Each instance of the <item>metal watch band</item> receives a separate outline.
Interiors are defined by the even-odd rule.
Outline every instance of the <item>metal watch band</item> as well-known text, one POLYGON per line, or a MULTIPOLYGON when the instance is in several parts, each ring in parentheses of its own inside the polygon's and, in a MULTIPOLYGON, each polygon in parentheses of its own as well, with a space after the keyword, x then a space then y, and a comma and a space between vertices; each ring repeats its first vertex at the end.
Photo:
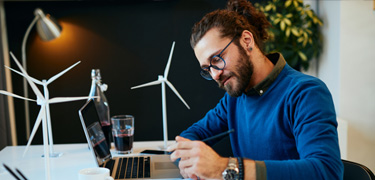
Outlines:
POLYGON ((228 167, 231 167, 238 168, 237 165, 236 158, 230 157, 229 158, 228 167))
POLYGON ((239 180, 239 170, 237 160, 237 158, 230 157, 228 163, 227 168, 223 171, 222 176, 224 180, 239 180))

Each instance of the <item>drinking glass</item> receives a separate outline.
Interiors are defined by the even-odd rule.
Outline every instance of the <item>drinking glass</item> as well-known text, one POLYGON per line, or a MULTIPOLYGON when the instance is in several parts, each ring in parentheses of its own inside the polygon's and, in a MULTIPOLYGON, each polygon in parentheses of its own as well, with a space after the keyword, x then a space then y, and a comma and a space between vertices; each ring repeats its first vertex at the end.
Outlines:
POLYGON ((116 115, 118 116, 114 116, 111 118, 112 124, 112 131, 113 139, 117 153, 122 154, 127 154, 132 153, 133 148, 134 134, 134 117, 131 115, 116 115))

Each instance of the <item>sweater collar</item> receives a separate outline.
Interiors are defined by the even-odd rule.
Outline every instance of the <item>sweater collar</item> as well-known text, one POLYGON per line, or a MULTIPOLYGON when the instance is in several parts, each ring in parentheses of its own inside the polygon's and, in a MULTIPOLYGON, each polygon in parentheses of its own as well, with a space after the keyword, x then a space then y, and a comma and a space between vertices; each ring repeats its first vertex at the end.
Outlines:
POLYGON ((246 95, 251 96, 257 95, 262 96, 267 90, 275 80, 278 76, 284 67, 286 63, 286 62, 282 54, 278 53, 267 54, 267 58, 275 65, 273 69, 269 75, 259 83, 245 93, 246 95))

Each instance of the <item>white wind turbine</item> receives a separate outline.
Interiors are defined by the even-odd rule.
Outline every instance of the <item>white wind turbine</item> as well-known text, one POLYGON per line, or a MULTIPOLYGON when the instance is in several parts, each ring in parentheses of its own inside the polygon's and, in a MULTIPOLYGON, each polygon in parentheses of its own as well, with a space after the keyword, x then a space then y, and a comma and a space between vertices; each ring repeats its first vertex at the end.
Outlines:
MULTIPOLYGON (((80 100, 85 100, 91 97, 58 97, 49 99, 49 93, 47 87, 48 83, 49 84, 58 78, 78 64, 78 62, 70 67, 54 76, 47 81, 45 80, 39 81, 29 76, 25 70, 22 67, 19 62, 11 51, 10 54, 14 60, 21 71, 19 72, 8 67, 6 67, 23 76, 28 82, 37 97, 36 103, 41 106, 38 116, 34 125, 34 127, 29 140, 26 147, 23 155, 25 155, 38 128, 42 121, 43 133, 43 140, 44 150, 46 175, 46 179, 50 179, 50 163, 49 165, 50 150, 53 154, 53 150, 52 132, 50 118, 49 108, 49 104, 66 102, 80 100), (43 85, 44 89, 44 97, 42 94, 34 83, 43 85), (48 146, 51 142, 49 150, 48 146), (49 137, 50 142, 47 141, 49 137)), ((0 94, 12 96, 18 98, 31 101, 36 101, 31 99, 25 98, 12 93, 6 91, 0 90, 0 94)))
POLYGON ((162 108, 163 124, 164 144, 164 149, 168 148, 167 147, 168 134, 167 125, 167 115, 166 98, 166 94, 165 85, 166 83, 179 98, 185 105, 189 110, 190 108, 188 105, 180 95, 176 89, 167 79, 168 74, 174 49, 175 43, 176 42, 173 42, 168 61, 164 72, 164 76, 160 75, 158 76, 158 80, 147 83, 133 87, 130 88, 133 89, 149 86, 161 84, 162 90, 162 108))
MULTIPOLYGON (((79 61, 63 71, 57 74, 48 80, 44 80, 40 81, 36 79, 29 76, 28 78, 29 78, 35 83, 43 86, 44 94, 44 98, 45 100, 49 100, 49 92, 47 86, 55 80, 80 63, 80 61, 79 61)), ((51 123, 51 119, 50 112, 49 103, 46 103, 45 108, 45 112, 47 120, 49 144, 50 150, 50 157, 58 157, 62 155, 62 153, 58 153, 54 152, 53 147, 53 139, 51 123)), ((39 126, 40 124, 35 123, 34 126, 33 130, 31 134, 24 153, 24 156, 27 151, 39 126)), ((26 78, 27 79, 25 75, 20 72, 9 67, 7 67, 7 68, 20 75, 26 78)), ((11 54, 13 58, 15 58, 13 54, 11 54)), ((83 99, 87 99, 85 96, 83 99)), ((76 100, 80 100, 82 99, 78 99, 76 100)), ((37 94, 35 91, 34 92, 37 94)))

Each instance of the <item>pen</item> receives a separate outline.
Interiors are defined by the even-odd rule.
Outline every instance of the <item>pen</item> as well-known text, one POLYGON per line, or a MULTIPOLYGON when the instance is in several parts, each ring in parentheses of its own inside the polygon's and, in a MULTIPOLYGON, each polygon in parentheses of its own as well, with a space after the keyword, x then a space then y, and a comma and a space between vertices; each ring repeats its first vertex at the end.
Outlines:
POLYGON ((16 171, 25 179, 23 180, 27 180, 27 179, 23 174, 21 171, 16 168, 16 171))
MULTIPOLYGON (((210 137, 203 140, 202 141, 202 142, 206 142, 211 140, 225 136, 235 131, 234 129, 229 129, 231 130, 226 131, 210 137)), ((168 152, 169 155, 175 151, 170 151, 172 152, 168 152)))
MULTIPOLYGON (((202 141, 202 142, 206 142, 211 140, 225 136, 235 131, 234 129, 231 129, 222 133, 220 133, 216 135, 210 137, 203 140, 202 141)), ((179 157, 175 162, 174 160, 174 164, 177 166, 178 166, 180 159, 179 157)), ((168 152, 169 155, 173 153, 175 151, 170 151, 172 152, 168 152)))
POLYGON ((203 140, 202 141, 202 142, 206 142, 211 140, 225 136, 235 131, 234 129, 231 129, 227 131, 213 136, 205 139, 203 140))
POLYGON ((18 180, 22 180, 8 167, 8 166, 4 164, 3 165, 6 169, 12 176, 18 180))

